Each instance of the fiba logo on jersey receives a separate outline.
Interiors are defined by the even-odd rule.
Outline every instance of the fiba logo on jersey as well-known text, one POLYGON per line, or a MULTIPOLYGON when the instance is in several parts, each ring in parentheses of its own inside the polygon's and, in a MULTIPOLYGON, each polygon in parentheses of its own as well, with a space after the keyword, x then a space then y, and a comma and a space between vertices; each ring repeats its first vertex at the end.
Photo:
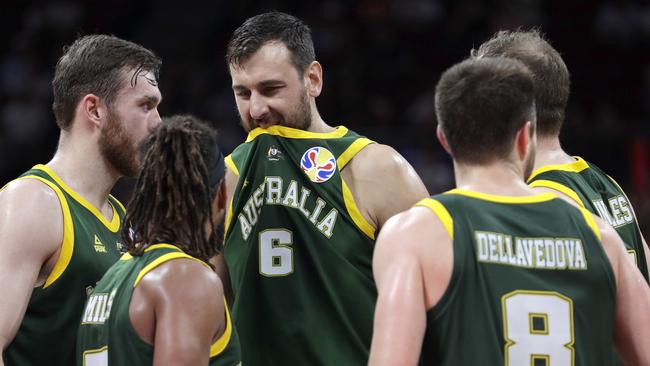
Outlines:
POLYGON ((312 182, 319 183, 325 182, 331 178, 336 170, 336 160, 330 151, 323 147, 312 147, 304 153, 301 159, 301 168, 312 182))

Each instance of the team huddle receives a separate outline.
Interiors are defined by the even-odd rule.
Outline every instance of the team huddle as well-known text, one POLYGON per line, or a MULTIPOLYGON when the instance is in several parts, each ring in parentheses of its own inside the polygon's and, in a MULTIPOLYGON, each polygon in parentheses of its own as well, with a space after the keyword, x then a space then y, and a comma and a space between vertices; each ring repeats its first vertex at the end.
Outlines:
POLYGON ((0 190, 0 318, 1 365, 226 365, 525 365, 537 366, 650 365, 650 320, 649 252, 630 202, 615 180, 581 157, 566 154, 559 141, 569 94, 569 73, 559 53, 536 31, 500 31, 440 76, 431 106, 437 117, 436 138, 453 159, 456 189, 431 196, 415 171, 398 152, 342 126, 329 126, 317 111, 316 100, 323 88, 323 68, 316 58, 310 30, 298 17, 272 11, 248 19, 231 36, 226 55, 236 104, 247 138, 228 157, 222 154, 214 127, 187 114, 161 118, 157 108, 163 97, 158 88, 160 57, 138 44, 107 35, 82 36, 66 49, 57 63, 53 81, 54 113, 61 132, 57 151, 49 163, 35 166, 0 190), (108 193, 121 176, 138 177, 132 198, 126 207, 108 193))

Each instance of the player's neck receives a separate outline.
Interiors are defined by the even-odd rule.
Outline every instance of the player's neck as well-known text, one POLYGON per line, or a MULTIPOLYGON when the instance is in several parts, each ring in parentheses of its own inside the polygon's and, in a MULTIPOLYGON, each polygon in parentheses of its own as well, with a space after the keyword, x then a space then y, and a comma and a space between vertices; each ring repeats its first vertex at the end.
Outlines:
POLYGON ((329 125, 323 120, 318 111, 314 109, 312 112, 312 121, 307 131, 317 133, 326 133, 331 132, 335 130, 335 128, 329 125))
POLYGON ((488 164, 480 165, 459 164, 454 161, 454 166, 456 183, 456 187, 460 189, 464 189, 487 194, 505 196, 523 196, 536 194, 525 182, 523 176, 523 167, 518 166, 510 162, 499 161, 488 164))
POLYGON ((52 169, 61 179, 77 193, 93 205, 101 210, 106 207, 108 196, 119 176, 112 168, 108 167, 100 153, 97 143, 91 139, 86 139, 72 136, 62 133, 55 156, 46 165, 52 169))
POLYGON ((538 169, 544 166, 551 165, 567 164, 575 161, 575 159, 564 151, 560 143, 559 136, 537 136, 537 145, 535 163, 535 169, 538 169))

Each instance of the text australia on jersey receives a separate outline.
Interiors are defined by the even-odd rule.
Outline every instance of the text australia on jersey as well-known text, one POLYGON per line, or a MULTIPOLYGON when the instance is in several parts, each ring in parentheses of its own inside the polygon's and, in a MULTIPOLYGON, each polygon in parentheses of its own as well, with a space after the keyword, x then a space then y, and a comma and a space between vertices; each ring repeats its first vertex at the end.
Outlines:
POLYGON ((319 231, 324 235, 329 238, 331 237, 338 217, 338 211, 334 208, 326 210, 327 203, 319 197, 316 197, 315 203, 307 208, 307 202, 308 198, 311 194, 311 190, 299 184, 296 180, 291 180, 289 184, 285 185, 282 177, 272 176, 267 176, 262 184, 256 188, 246 202, 241 213, 238 216, 242 237, 246 240, 257 222, 259 213, 263 205, 281 205, 296 209, 302 213, 315 227, 319 231))
POLYGON ((576 238, 565 238, 513 237, 502 233, 475 231, 475 238, 478 261, 526 268, 567 270, 587 270, 587 262, 582 241, 576 238))

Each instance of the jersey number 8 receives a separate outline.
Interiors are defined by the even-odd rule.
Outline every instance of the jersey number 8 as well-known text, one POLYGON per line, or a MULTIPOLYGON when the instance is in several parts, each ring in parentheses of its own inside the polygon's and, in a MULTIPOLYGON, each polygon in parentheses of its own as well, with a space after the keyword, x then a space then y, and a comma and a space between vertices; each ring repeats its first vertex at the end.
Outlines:
POLYGON ((506 343, 505 348, 505 365, 529 365, 562 366, 574 366, 573 304, 571 299, 556 292, 546 291, 533 291, 517 290, 502 296, 502 308, 506 343))

